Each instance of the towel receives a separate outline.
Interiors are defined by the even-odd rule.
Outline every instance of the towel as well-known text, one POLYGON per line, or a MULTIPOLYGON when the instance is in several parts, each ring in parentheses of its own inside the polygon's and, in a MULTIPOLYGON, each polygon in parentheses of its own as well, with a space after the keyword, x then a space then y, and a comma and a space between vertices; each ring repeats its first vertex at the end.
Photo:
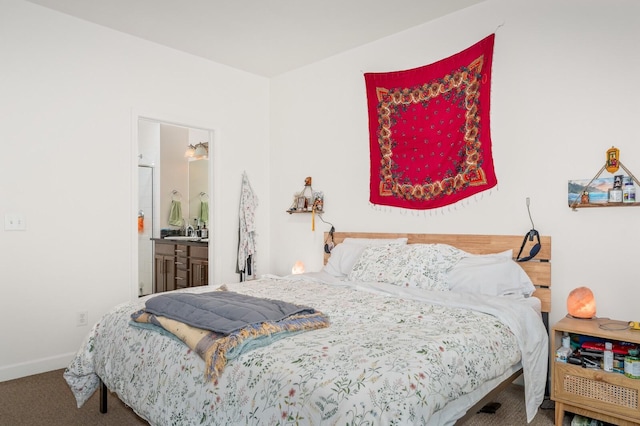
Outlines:
POLYGON ((182 226, 183 224, 182 210, 180 201, 173 200, 171 203, 170 210, 169 219, 168 221, 169 225, 178 226, 182 226))
POLYGON ((204 223, 207 223, 209 218, 209 209, 208 202, 204 201, 201 201, 200 212, 200 221, 204 223))

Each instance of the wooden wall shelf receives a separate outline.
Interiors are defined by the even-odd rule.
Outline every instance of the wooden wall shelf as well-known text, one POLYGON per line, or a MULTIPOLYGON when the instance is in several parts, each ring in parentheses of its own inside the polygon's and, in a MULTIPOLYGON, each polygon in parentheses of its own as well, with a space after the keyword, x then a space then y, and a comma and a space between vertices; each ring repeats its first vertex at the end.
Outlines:
POLYGON ((569 206, 574 209, 585 208, 610 207, 627 207, 640 206, 640 202, 630 203, 625 203, 620 202, 616 203, 596 203, 578 204, 574 206, 569 206))
MULTIPOLYGON (((577 194, 577 199, 571 204, 568 206, 574 211, 579 208, 606 207, 626 207, 639 206, 640 202, 626 203, 622 202, 610 203, 612 202, 602 203, 580 203, 582 194, 586 191, 587 192, 592 182, 598 178, 605 170, 612 174, 618 171, 619 168, 622 168, 632 180, 631 184, 633 185, 633 183, 640 185, 640 181, 633 175, 630 170, 626 168, 619 159, 619 150, 612 146, 612 148, 607 151, 607 159, 604 165, 585 187, 583 187, 577 194)), ((634 190, 634 198, 635 196, 635 188, 634 190)))
MULTIPOLYGON (((298 214, 302 213, 311 214, 312 212, 311 210, 307 211, 303 210, 287 210, 286 213, 293 214, 298 214)), ((325 212, 323 211, 316 211, 316 214, 322 214, 325 212)), ((640 206, 640 203, 638 203, 639 204, 640 206)))
POLYGON ((290 214, 299 213, 315 213, 321 215, 324 211, 323 207, 324 201, 324 195, 322 191, 314 192, 311 185, 312 181, 312 177, 305 177, 305 184, 301 192, 295 194, 293 203, 286 212, 290 214))

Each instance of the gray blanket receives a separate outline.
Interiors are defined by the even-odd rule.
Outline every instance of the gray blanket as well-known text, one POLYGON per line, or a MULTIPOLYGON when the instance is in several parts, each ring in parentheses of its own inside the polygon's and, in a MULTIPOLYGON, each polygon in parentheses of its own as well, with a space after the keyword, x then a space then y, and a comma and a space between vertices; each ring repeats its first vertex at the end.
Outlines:
POLYGON ((201 294, 178 293, 164 294, 152 298, 146 301, 146 311, 153 314, 177 320, 192 326, 224 334, 228 334, 250 325, 271 321, 279 321, 291 315, 301 313, 315 313, 314 309, 281 301, 254 297, 226 291, 215 291, 201 294))

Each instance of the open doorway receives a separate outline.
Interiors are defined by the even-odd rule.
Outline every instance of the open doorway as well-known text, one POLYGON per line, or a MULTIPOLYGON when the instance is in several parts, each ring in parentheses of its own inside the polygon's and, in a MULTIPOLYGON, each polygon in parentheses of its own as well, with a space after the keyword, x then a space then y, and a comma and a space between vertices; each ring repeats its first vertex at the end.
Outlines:
POLYGON ((208 282, 214 282, 215 268, 213 239, 216 235, 215 222, 212 217, 216 214, 215 196, 213 192, 214 138, 214 129, 190 125, 166 119, 135 114, 135 130, 134 134, 137 163, 136 183, 134 192, 135 214, 137 218, 137 233, 134 244, 135 255, 132 275, 135 297, 151 294, 155 291, 154 248, 154 241, 170 228, 175 230, 179 227, 169 225, 168 218, 171 199, 177 193, 184 198, 184 222, 190 221, 194 215, 207 224, 209 235, 208 282), (206 219, 198 213, 189 211, 189 199, 197 189, 198 201, 205 197, 211 206, 206 219), (206 158, 200 158, 196 168, 194 159, 185 157, 188 147, 200 143, 206 143, 208 150, 206 158), (189 181, 190 168, 193 172, 189 181))

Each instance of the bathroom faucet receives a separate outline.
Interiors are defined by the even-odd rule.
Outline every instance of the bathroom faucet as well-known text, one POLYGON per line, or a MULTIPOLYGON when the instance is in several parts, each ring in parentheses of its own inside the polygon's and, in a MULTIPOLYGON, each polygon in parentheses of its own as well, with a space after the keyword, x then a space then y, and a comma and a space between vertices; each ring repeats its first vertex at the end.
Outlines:
POLYGON ((194 236, 195 232, 194 228, 190 224, 186 226, 185 235, 189 237, 194 236))

